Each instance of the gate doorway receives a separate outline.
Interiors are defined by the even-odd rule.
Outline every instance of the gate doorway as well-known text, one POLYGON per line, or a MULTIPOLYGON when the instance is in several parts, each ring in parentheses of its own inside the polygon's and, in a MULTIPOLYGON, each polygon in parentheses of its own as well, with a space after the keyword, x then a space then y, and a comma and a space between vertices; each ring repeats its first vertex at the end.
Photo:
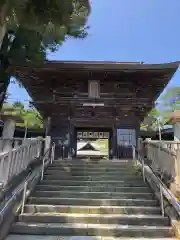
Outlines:
POLYGON ((117 153, 118 159, 132 159, 133 155, 132 150, 132 146, 136 146, 136 133, 135 129, 118 129, 117 132, 117 153))
POLYGON ((109 159, 110 147, 110 136, 111 134, 109 129, 104 129, 90 128, 86 129, 82 128, 77 128, 76 131, 76 157, 81 158, 87 157, 96 158, 109 159))

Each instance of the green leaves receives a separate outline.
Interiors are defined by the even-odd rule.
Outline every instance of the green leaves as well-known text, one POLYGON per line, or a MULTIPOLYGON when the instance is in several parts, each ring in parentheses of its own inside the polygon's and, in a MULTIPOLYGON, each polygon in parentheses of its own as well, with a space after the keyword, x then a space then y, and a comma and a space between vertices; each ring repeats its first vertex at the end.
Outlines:
POLYGON ((23 118, 25 123, 27 123, 27 126, 31 128, 42 128, 43 126, 43 120, 40 114, 35 110, 27 109, 29 110, 25 110, 24 113, 23 118))
POLYGON ((173 100, 174 99, 179 98, 180 100, 180 86, 175 86, 170 88, 162 95, 163 96, 159 99, 162 101, 169 102, 173 100))
POLYGON ((158 123, 157 119, 160 117, 160 112, 157 108, 153 108, 151 111, 144 120, 141 127, 143 127, 143 129, 145 129, 149 131, 156 130, 158 123))
POLYGON ((25 127, 26 123, 29 128, 43 128, 43 120, 41 116, 37 110, 33 109, 25 109, 23 103, 22 103, 18 101, 11 104, 4 104, 2 109, 1 112, 7 115, 17 116, 25 122, 23 123, 17 123, 17 125, 25 127))
MULTIPOLYGON (((69 21, 70 17, 73 12, 73 6, 72 1, 62 0, 61 1, 55 0, 38 0, 40 1, 34 0, 28 0, 26 6, 24 10, 24 14, 26 15, 30 13, 31 17, 31 21, 33 19, 35 20, 36 18, 36 23, 38 23, 38 25, 42 24, 46 24, 49 22, 53 21, 53 23, 61 25, 67 24, 69 21)), ((31 24, 30 22, 29 20, 29 24, 31 24)))
MULTIPOLYGON (((51 51, 56 51, 68 37, 73 37, 82 39, 86 37, 88 28, 84 27, 90 12, 90 5, 88 0, 15 0, 5 0, 0 2, 0 68, 1 76, 4 82, 3 72, 11 73, 7 71, 11 64, 23 64, 27 61, 41 63, 45 61, 47 52, 51 51)), ((0 98, 0 105, 4 99, 5 98, 0 98)))
POLYGON ((13 108, 21 110, 24 110, 24 106, 23 103, 22 103, 19 101, 15 101, 12 106, 13 106, 13 108))
POLYGON ((156 130, 158 126, 157 118, 158 120, 159 118, 159 124, 162 126, 167 123, 168 119, 169 121, 170 116, 173 111, 180 110, 180 86, 175 86, 166 90, 166 91, 160 98, 160 102, 158 108, 156 107, 152 109, 152 110, 144 120, 142 124, 142 126, 144 129, 151 130, 156 130))
POLYGON ((45 25, 51 23, 56 26, 67 26, 71 25, 72 21, 78 26, 84 26, 87 20, 87 18, 90 12, 90 4, 88 0, 29 0, 12 0, 10 1, 6 0, 0 3, 0 8, 1 24, 8 24, 8 29, 12 29, 14 30, 20 26, 34 30, 41 33, 41 29, 45 25))
POLYGON ((7 32, 3 40, 3 46, 6 42, 6 48, 0 50, 0 56, 3 55, 5 62, 13 62, 21 64, 28 60, 31 61, 40 63, 46 60, 46 55, 47 51, 56 51, 66 40, 68 36, 82 39, 87 36, 87 28, 83 26, 86 22, 90 9, 89 0, 60 0, 42 0, 16 0, 18 1, 13 0, 11 5, 8 5, 8 1, 5 1, 6 7, 7 21, 8 25, 7 32))
POLYGON ((166 92, 160 99, 162 102, 162 107, 165 108, 165 111, 169 111, 169 113, 170 111, 169 116, 171 112, 178 110, 180 110, 180 86, 175 86, 173 87, 168 89, 166 92))

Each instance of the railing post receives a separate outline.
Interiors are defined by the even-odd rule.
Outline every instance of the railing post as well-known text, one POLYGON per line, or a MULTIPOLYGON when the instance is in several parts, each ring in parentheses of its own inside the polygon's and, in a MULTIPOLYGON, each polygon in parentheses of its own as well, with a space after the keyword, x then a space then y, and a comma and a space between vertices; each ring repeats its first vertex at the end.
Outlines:
MULTIPOLYGON (((162 144, 161 146, 161 142, 159 142, 158 145, 158 149, 157 156, 158 160, 161 159, 162 155, 161 148, 162 144)), ((155 163, 155 169, 153 170, 158 171, 159 169, 159 165, 156 159, 154 160, 156 160, 155 163)), ((161 173, 160 172, 160 174, 161 174, 161 173)))
POLYGON ((41 157, 41 153, 43 145, 43 139, 41 138, 40 137, 39 142, 38 146, 39 144, 38 148, 38 152, 37 157, 40 158, 41 157))
POLYGON ((44 176, 44 171, 45 163, 45 159, 46 155, 45 157, 44 155, 43 160, 41 174, 41 180, 43 180, 44 176))
POLYGON ((45 140, 44 153, 45 154, 50 147, 51 145, 51 137, 50 136, 46 136, 45 140))
POLYGON ((12 119, 9 118, 5 121, 2 134, 2 139, 4 139, 3 144, 3 152, 7 152, 11 150, 12 148, 12 144, 15 128, 15 121, 12 119))
POLYGON ((10 171, 12 162, 12 149, 8 152, 8 156, 7 163, 5 163, 6 168, 3 169, 7 171, 6 172, 4 182, 5 185, 8 181, 9 177, 9 175, 10 171))
POLYGON ((138 138, 137 148, 139 152, 140 151, 142 147, 142 140, 143 142, 142 138, 138 138))
POLYGON ((176 151, 175 166, 175 184, 176 186, 180 186, 180 149, 177 149, 176 151))
POLYGON ((26 197, 27 187, 27 183, 26 181, 24 185, 23 196, 22 201, 21 214, 25 213, 24 212, 25 201, 26 197))
POLYGON ((136 149, 135 151, 135 146, 132 145, 132 151, 133 161, 137 160, 136 159, 136 151, 135 153, 136 149))
POLYGON ((19 145, 19 141, 18 140, 14 140, 14 148, 17 148, 19 145))
POLYGON ((145 182, 146 181, 145 178, 145 172, 144 159, 142 157, 142 173, 143 181, 145 182))
POLYGON ((51 165, 54 159, 55 153, 55 143, 52 144, 51 153, 51 165))
POLYGON ((63 144, 62 149, 62 161, 64 159, 65 147, 63 144))
POLYGON ((163 195, 162 188, 161 184, 159 184, 160 193, 160 197, 161 211, 163 217, 164 215, 164 206, 163 195))

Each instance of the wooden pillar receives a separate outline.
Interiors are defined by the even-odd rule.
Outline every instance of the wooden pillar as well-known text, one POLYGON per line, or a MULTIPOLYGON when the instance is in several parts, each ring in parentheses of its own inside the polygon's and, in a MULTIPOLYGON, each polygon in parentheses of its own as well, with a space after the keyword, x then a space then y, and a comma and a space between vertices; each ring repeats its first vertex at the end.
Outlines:
POLYGON ((71 145, 72 157, 75 157, 76 155, 76 146, 77 142, 76 144, 75 131, 75 127, 72 123, 71 127, 72 125, 72 133, 71 138, 72 142, 71 145))
POLYGON ((115 124, 113 125, 113 129, 112 144, 112 157, 113 159, 117 159, 117 129, 115 124))
POLYGON ((50 136, 51 126, 51 117, 47 117, 45 120, 45 136, 50 136))
POLYGON ((135 130, 136 138, 136 147, 138 147, 138 140, 141 136, 140 135, 140 122, 136 127, 136 132, 135 130))
POLYGON ((73 147, 74 140, 73 136, 74 138, 73 133, 73 126, 70 118, 69 123, 69 145, 68 154, 68 158, 72 159, 73 155, 73 147))

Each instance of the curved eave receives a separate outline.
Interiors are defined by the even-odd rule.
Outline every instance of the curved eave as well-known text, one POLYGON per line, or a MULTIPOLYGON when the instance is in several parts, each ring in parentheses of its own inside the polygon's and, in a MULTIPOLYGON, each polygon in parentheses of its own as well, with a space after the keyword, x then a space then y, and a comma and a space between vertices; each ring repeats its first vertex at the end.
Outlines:
MULTIPOLYGON (((132 88, 129 88, 125 85, 132 86, 134 90, 139 89, 139 93, 138 98, 146 98, 147 102, 143 100, 139 105, 136 96, 131 98, 132 103, 127 103, 128 107, 137 102, 137 111, 135 108, 134 113, 138 113, 143 106, 144 110, 143 115, 139 118, 143 118, 150 110, 153 106, 153 102, 157 99, 162 91, 171 79, 179 66, 180 62, 176 62, 160 64, 145 64, 134 62, 135 63, 109 62, 91 62, 85 61, 81 62, 77 61, 48 61, 43 64, 37 64, 29 63, 25 65, 16 65, 12 66, 12 73, 21 80, 29 94, 35 102, 42 99, 43 89, 47 89, 46 94, 51 100, 53 92, 48 89, 52 88, 52 76, 55 81, 57 81, 57 86, 59 90, 64 83, 65 85, 70 73, 70 79, 73 75, 73 81, 76 83, 79 79, 87 81, 89 77, 88 73, 93 73, 89 75, 93 79, 98 79, 107 81, 118 82, 121 86, 119 93, 123 92, 124 82, 125 86, 127 90, 127 94, 132 92, 132 88), (112 72, 108 78, 107 76, 107 71, 112 72), (61 74, 63 74, 63 78, 61 78, 61 74), (112 73, 115 77, 113 78, 112 73)), ((38 108, 40 112, 44 112, 47 110, 44 105, 39 104, 38 108)), ((123 94, 122 100, 126 99, 123 94)), ((56 111, 59 111, 58 107, 56 111)))
POLYGON ((131 71, 132 70, 136 71, 141 70, 157 70, 170 69, 174 69, 175 72, 178 67, 179 67, 180 63, 180 61, 167 63, 157 64, 144 64, 140 62, 112 62, 92 61, 46 61, 45 63, 41 64, 28 63, 23 65, 19 65, 13 64, 13 68, 17 69, 21 69, 22 71, 28 68, 28 69, 32 69, 45 70, 55 70, 57 71, 63 69, 74 69, 91 70, 89 71, 98 70, 112 70, 120 71, 127 70, 131 71))

